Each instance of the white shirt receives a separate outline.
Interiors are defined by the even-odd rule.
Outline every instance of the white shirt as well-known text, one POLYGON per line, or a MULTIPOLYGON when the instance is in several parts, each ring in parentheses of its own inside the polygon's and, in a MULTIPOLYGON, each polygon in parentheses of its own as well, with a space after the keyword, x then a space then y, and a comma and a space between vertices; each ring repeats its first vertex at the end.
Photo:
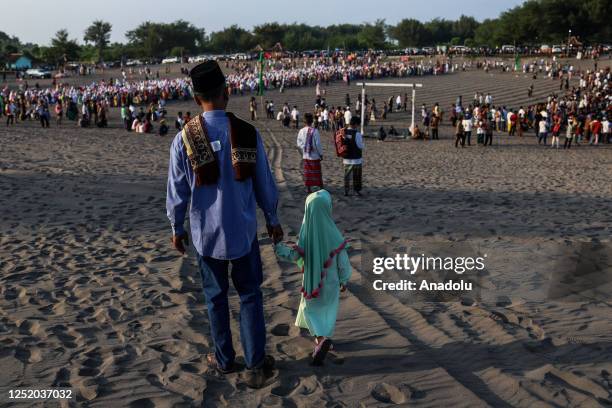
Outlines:
POLYGON ((317 129, 311 128, 307 126, 298 131, 297 142, 297 147, 301 150, 303 159, 312 160, 320 160, 323 154, 323 152, 320 139, 320 135, 317 129), (309 129, 312 129, 313 135, 313 150, 309 153, 305 151, 306 142, 309 129))
POLYGON ((464 131, 467 132, 471 132, 472 130, 472 120, 470 119, 464 119, 463 122, 464 131))
POLYGON ((350 121, 352 117, 350 110, 346 110, 344 114, 344 119, 346 127, 347 126, 350 124, 350 121))
MULTIPOLYGON (((360 132, 356 132, 355 138, 356 144, 358 148, 363 150, 364 147, 362 134, 360 132)), ((360 158, 358 159, 343 159, 343 164, 350 165, 362 164, 364 159, 360 158)), ((349 138, 352 136, 346 133, 346 137, 349 138)))
POLYGON ((291 112, 291 116, 292 120, 296 121, 299 115, 299 113, 297 109, 293 109, 291 112))

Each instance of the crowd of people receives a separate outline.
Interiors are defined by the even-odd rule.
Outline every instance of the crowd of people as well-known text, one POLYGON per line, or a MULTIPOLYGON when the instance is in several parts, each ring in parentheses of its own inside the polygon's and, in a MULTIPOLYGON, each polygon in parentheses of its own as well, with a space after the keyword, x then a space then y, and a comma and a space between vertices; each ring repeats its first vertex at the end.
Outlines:
MULTIPOLYGON (((608 143, 610 138, 611 75, 609 67, 582 71, 569 64, 553 60, 535 59, 523 63, 519 69, 535 78, 541 74, 559 82, 559 94, 550 94, 545 102, 516 108, 495 104, 492 95, 477 92, 469 105, 465 106, 460 96, 451 107, 448 118, 456 136, 456 147, 472 144, 472 132, 477 136, 476 142, 486 146, 491 143, 494 132, 506 132, 510 135, 522 136, 530 130, 534 131, 540 144, 547 144, 549 134, 557 147, 560 133, 570 134, 566 147, 587 141, 593 144, 608 143), (579 84, 570 88, 570 81, 576 78, 579 84)), ((39 121, 42 127, 49 127, 53 117, 59 126, 65 118, 83 127, 107 127, 109 107, 120 108, 122 122, 127 132, 152 133, 157 125, 158 134, 164 135, 169 132, 166 116, 166 102, 173 100, 187 100, 192 98, 192 85, 189 78, 161 79, 145 71, 145 80, 129 80, 124 70, 120 79, 101 80, 84 86, 53 82, 52 87, 31 86, 23 79, 16 90, 6 86, 0 90, 0 115, 8 126, 28 120, 39 121)), ((458 66, 449 58, 444 60, 384 61, 371 56, 354 60, 326 59, 266 61, 262 82, 267 91, 277 89, 281 92, 288 87, 311 86, 315 88, 316 98, 312 114, 314 128, 334 132, 349 125, 354 115, 361 115, 363 103, 364 121, 366 126, 379 121, 381 125, 376 133, 380 140, 399 133, 392 125, 386 129, 382 124, 390 113, 408 111, 409 94, 391 95, 381 102, 367 96, 363 102, 359 94, 353 101, 347 92, 343 104, 333 105, 327 102, 325 88, 333 81, 343 81, 348 85, 354 80, 417 75, 436 75, 467 69, 509 69, 510 65, 500 61, 467 61, 458 66)), ((256 94, 259 90, 259 64, 236 63, 227 67, 231 72, 226 78, 229 94, 256 94)), ((430 111, 424 104, 421 108, 420 121, 406 132, 414 139, 438 139, 443 116, 440 106, 436 103, 430 111)), ((266 118, 279 120, 286 128, 300 129, 301 114, 297 106, 285 102, 277 112, 273 99, 268 99, 263 105, 266 118)), ((250 120, 257 120, 258 102, 253 95, 249 101, 250 120)), ((192 115, 180 112, 175 121, 175 128, 179 131, 192 115)), ((533 97, 533 83, 527 90, 528 98, 533 97)))
POLYGON ((42 88, 37 84, 32 87, 24 80, 17 89, 10 89, 7 85, 0 91, 0 117, 5 116, 7 126, 31 120, 40 121, 42 127, 48 127, 52 115, 55 115, 56 122, 59 126, 65 118, 83 127, 95 126, 106 127, 108 123, 108 112, 111 107, 121 108, 121 117, 127 131, 151 132, 153 122, 160 120, 160 132, 164 129, 162 122, 166 112, 165 107, 168 100, 188 100, 192 98, 191 83, 187 78, 167 79, 151 79, 140 81, 116 80, 111 78, 109 81, 103 80, 84 86, 55 83, 50 88, 42 88))
MULTIPOLYGON (((610 68, 579 71, 568 65, 562 66, 553 64, 542 69, 550 78, 559 82, 560 93, 552 93, 543 101, 525 106, 511 107, 494 103, 493 94, 476 92, 471 103, 465 105, 460 95, 450 109, 448 119, 454 131, 456 147, 472 146, 473 142, 486 146, 492 144, 494 134, 502 132, 512 136, 522 137, 531 130, 535 133, 538 144, 547 145, 549 138, 553 147, 561 148, 560 137, 565 136, 564 147, 570 149, 572 144, 577 145, 587 142, 592 145, 610 143, 611 136, 610 123, 612 119, 612 92, 610 68), (578 85, 570 87, 571 78, 578 79, 578 85)), ((312 113, 314 129, 334 132, 348 126, 353 116, 361 113, 361 95, 357 95, 354 108, 348 93, 343 106, 330 106, 317 89, 317 97, 312 113)), ((384 127, 384 121, 389 113, 408 111, 408 94, 390 96, 380 104, 373 98, 365 97, 364 122, 366 126, 379 121, 375 135, 380 141, 391 135, 400 136, 400 132, 392 126, 384 127)), ((439 139, 439 129, 444 117, 441 108, 437 102, 431 109, 422 104, 419 122, 401 134, 417 139, 439 139)), ((276 115, 273 99, 265 102, 266 118, 279 120, 286 128, 299 128, 300 114, 297 107, 286 102, 276 115)), ((528 88, 528 98, 533 96, 533 84, 528 88)), ((526 70, 534 70, 535 75, 540 68, 531 67, 526 70)))
MULTIPOLYGON (((352 81, 366 79, 370 80, 389 77, 398 78, 427 75, 438 75, 450 72, 454 69, 448 59, 424 59, 409 61, 388 60, 384 61, 375 57, 370 57, 351 61, 344 59, 334 60, 325 58, 310 60, 269 61, 265 67, 261 78, 264 90, 278 90, 282 92, 287 88, 307 86, 326 85, 334 81, 342 81, 349 86, 352 81)), ((260 68, 258 64, 241 63, 234 65, 231 73, 227 75, 227 83, 231 93, 235 95, 254 94, 259 91, 260 81, 260 68)))
MULTIPOLYGON (((493 132, 506 132, 510 136, 522 137, 530 130, 534 131, 538 145, 548 145, 548 136, 550 136, 550 147, 561 148, 560 138, 564 139, 563 148, 568 149, 574 144, 575 146, 587 142, 591 145, 610 144, 612 135, 610 125, 612 118, 612 88, 611 83, 612 75, 609 68, 598 70, 589 70, 579 74, 579 85, 569 88, 570 71, 553 77, 559 79, 561 94, 551 93, 545 102, 516 108, 494 105, 489 95, 483 100, 482 95, 476 94, 473 102, 467 108, 463 108, 460 97, 452 106, 449 118, 456 134, 455 146, 471 145, 471 135, 474 130, 478 136, 477 142, 486 145, 491 143, 493 132)), ((527 91, 531 94, 532 90, 527 91)))

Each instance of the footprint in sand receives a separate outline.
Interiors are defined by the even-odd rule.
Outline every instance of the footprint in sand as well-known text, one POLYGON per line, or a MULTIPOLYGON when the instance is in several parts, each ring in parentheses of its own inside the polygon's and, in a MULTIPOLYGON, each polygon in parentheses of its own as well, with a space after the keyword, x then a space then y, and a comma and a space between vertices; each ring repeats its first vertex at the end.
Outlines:
POLYGON ((41 331, 41 327, 40 322, 36 321, 25 320, 21 322, 17 322, 17 324, 19 328, 19 333, 21 334, 33 336, 38 336, 41 331))
POLYGON ((53 387, 71 387, 70 380, 70 370, 64 367, 57 372, 54 380, 52 384, 53 387))
POLYGON ((81 367, 78 372, 78 375, 84 377, 94 377, 100 373, 99 367, 101 366, 103 362, 101 354, 97 351, 93 350, 85 354, 86 359, 82 362, 81 367))
POLYGON ((262 399, 261 404, 262 407, 282 407, 283 405, 283 399, 280 397, 276 395, 268 395, 262 399))
POLYGON ((271 333, 276 336, 288 336, 290 328, 288 324, 284 323, 282 323, 275 326, 271 329, 271 333))
POLYGON ((140 398, 142 399, 135 400, 131 402, 128 406, 131 408, 154 408, 157 406, 150 399, 146 398, 140 398))
POLYGON ((92 378, 88 378, 83 380, 78 384, 78 388, 80 396, 89 401, 95 399, 100 393, 100 387, 96 379, 92 378))
POLYGON ((271 389, 271 393, 277 396, 284 397, 288 396, 299 386, 300 382, 299 378, 291 376, 286 378, 280 377, 280 385, 275 387, 271 389))
POLYGON ((390 404, 401 404, 407 401, 411 397, 408 395, 406 395, 406 391, 402 391, 397 387, 393 385, 384 382, 376 385, 372 390, 371 394, 374 399, 380 402, 390 404))
POLYGON ((27 345, 25 346, 18 345, 14 350, 14 354, 15 358, 19 360, 25 364, 32 363, 36 363, 42 361, 42 354, 40 349, 38 348, 27 345))

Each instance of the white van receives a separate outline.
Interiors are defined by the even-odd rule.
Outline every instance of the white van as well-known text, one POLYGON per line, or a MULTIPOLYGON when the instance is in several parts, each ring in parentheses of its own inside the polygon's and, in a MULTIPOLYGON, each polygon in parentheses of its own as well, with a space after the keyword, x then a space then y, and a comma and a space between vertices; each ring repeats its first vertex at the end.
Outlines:
POLYGON ((178 63, 180 62, 180 58, 178 57, 167 57, 162 60, 162 64, 174 63, 178 63))

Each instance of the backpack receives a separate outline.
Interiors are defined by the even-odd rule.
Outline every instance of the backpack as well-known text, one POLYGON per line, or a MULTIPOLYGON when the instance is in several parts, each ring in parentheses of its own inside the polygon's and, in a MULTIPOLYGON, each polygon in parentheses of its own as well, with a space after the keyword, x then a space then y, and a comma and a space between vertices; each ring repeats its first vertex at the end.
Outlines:
POLYGON ((336 150, 336 153, 338 157, 345 157, 347 153, 348 149, 347 145, 344 142, 346 130, 346 128, 340 128, 335 134, 334 138, 334 142, 336 150))

